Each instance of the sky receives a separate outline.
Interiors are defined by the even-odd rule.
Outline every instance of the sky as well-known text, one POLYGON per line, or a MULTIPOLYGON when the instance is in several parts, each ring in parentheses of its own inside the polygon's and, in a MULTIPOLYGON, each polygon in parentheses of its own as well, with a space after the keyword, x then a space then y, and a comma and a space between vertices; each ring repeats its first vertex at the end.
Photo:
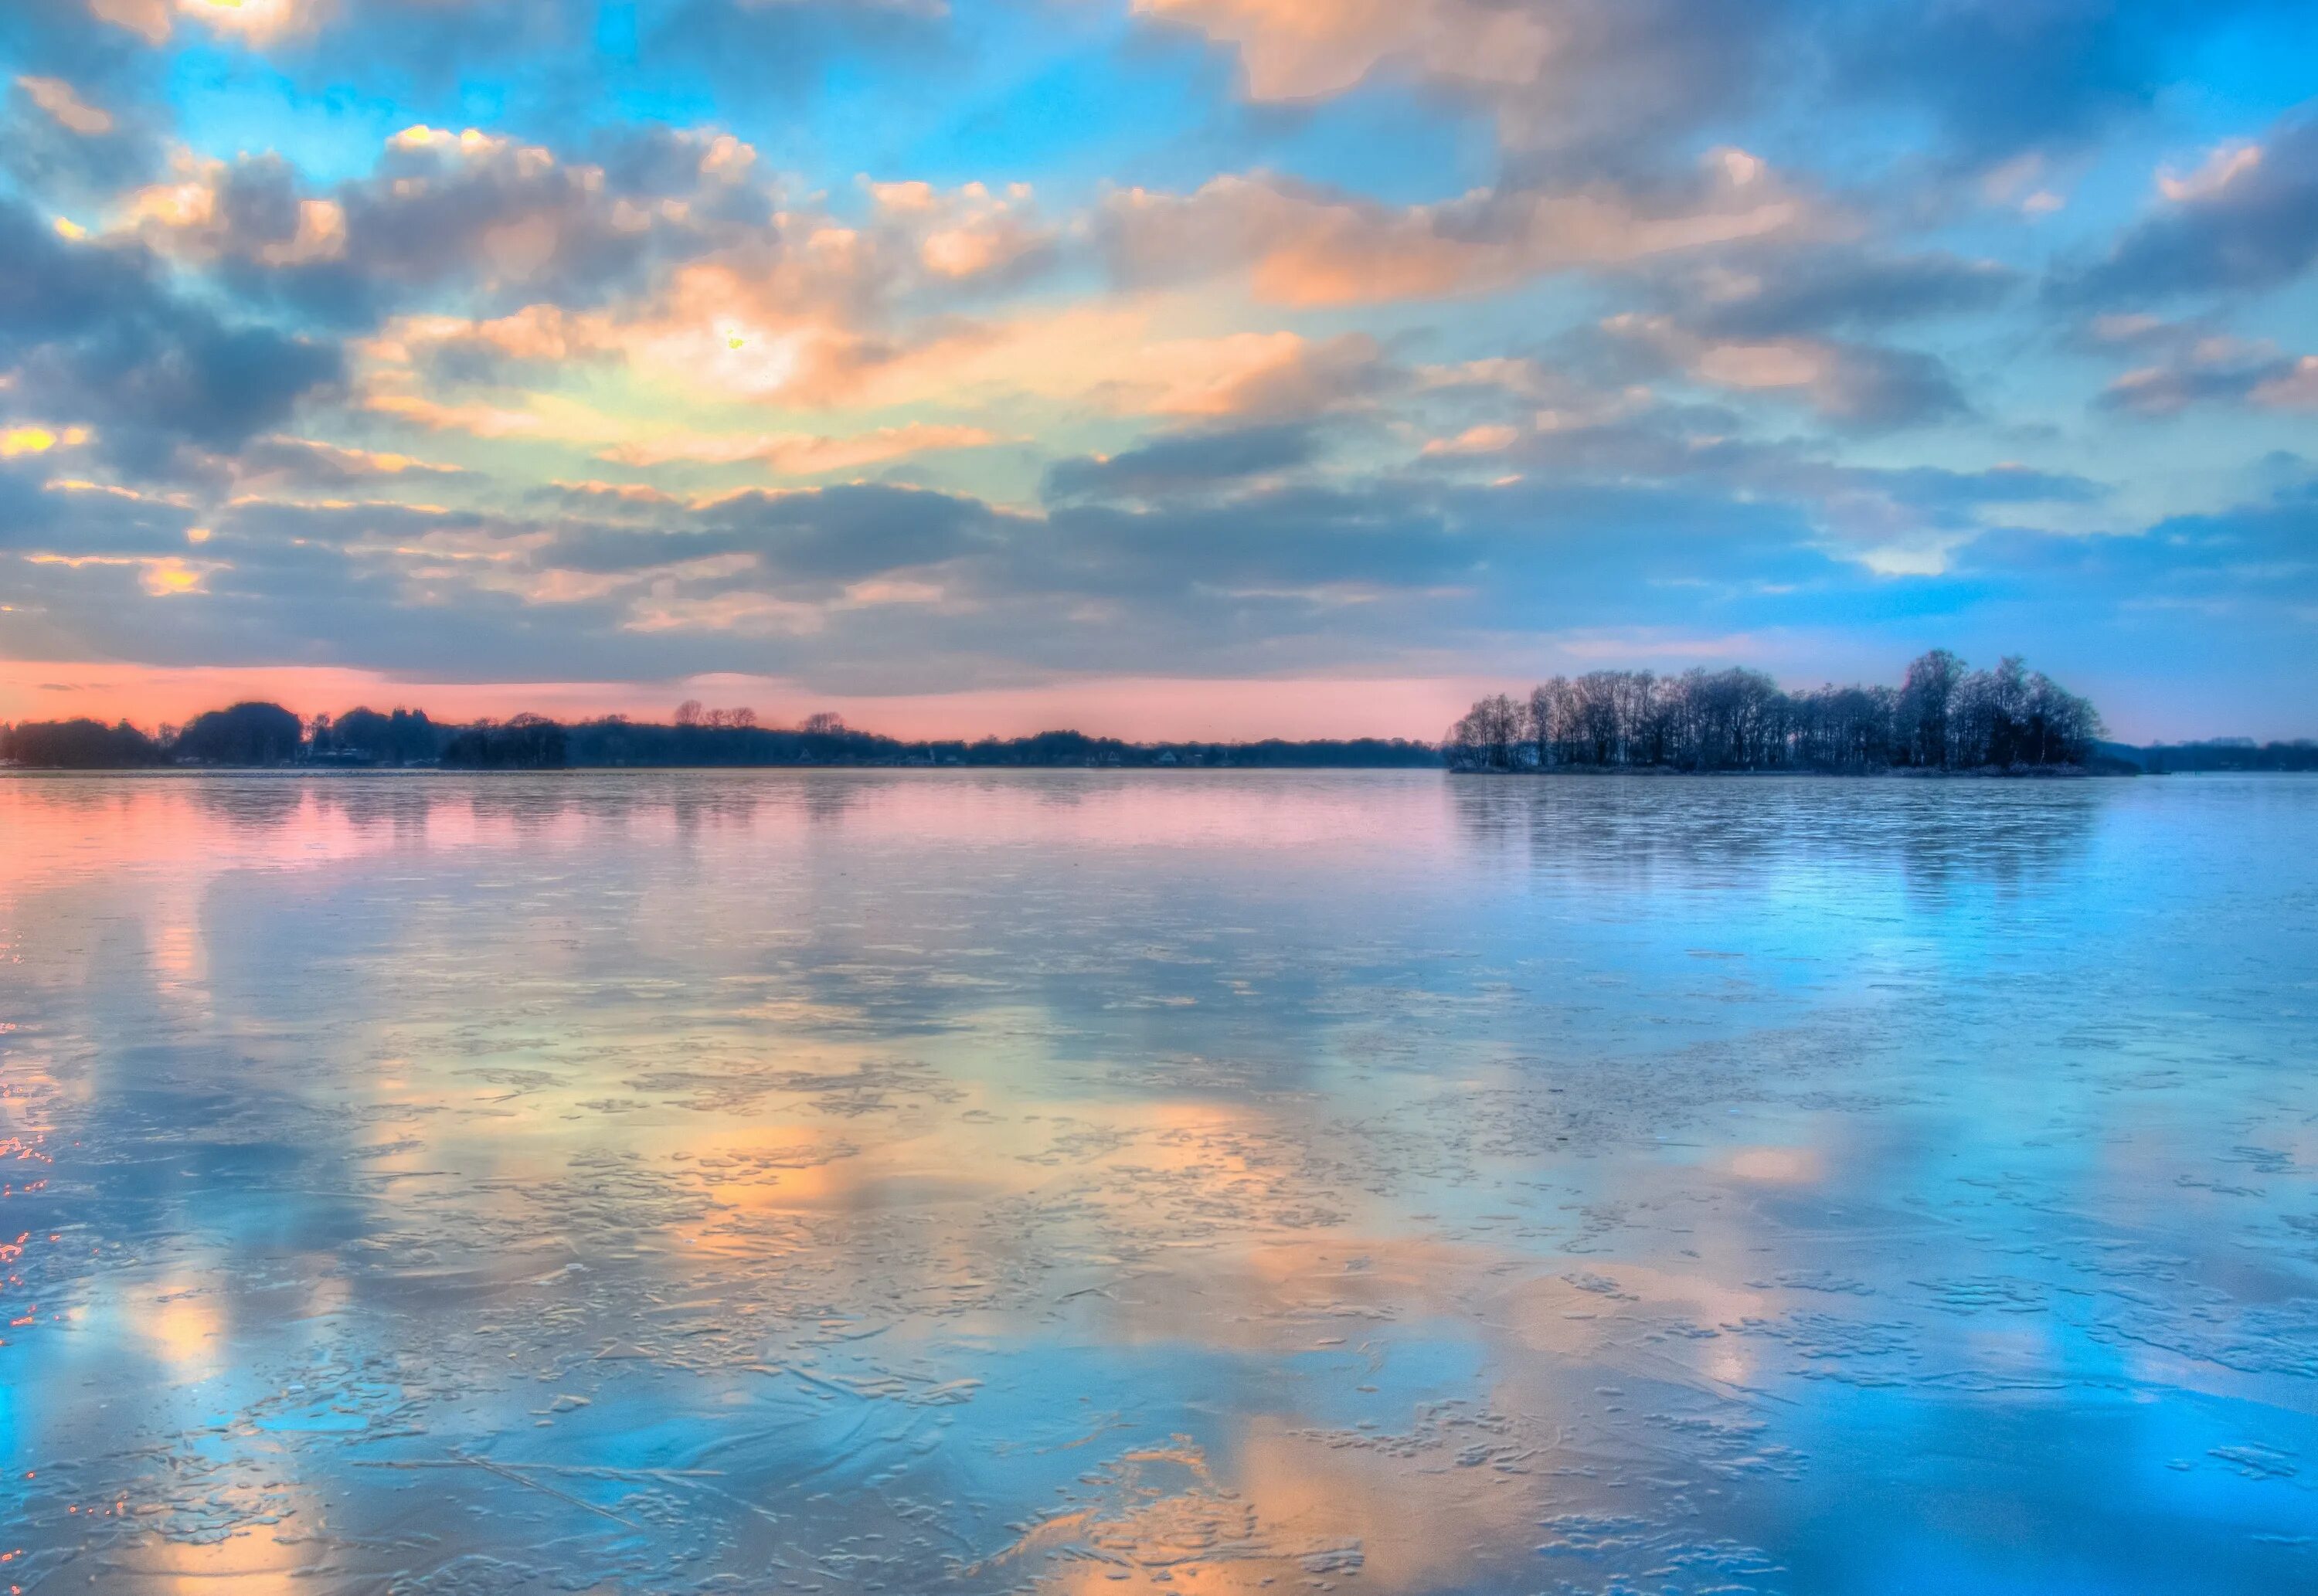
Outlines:
POLYGON ((0 719, 125 715, 147 725, 253 694, 310 713, 404 702, 464 715, 741 706, 776 723, 822 708, 903 736, 1080 729, 1129 736, 1435 735, 1477 693, 1602 667, 1762 668, 1789 686, 1889 680, 1929 646, 1984 664, 2013 652, 2093 698, 2124 738, 2318 735, 2318 6, 2251 0, 45 0, 0 7, 0 719))

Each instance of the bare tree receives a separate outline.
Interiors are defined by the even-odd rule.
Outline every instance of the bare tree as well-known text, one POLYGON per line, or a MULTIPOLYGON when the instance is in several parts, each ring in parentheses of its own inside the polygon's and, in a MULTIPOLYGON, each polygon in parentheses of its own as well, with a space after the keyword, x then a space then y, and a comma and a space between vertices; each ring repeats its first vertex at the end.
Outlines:
POLYGON ((697 699, 688 699, 680 704, 675 711, 674 719, 675 724, 681 727, 692 727, 699 724, 702 719, 703 706, 697 699))
POLYGON ((1947 650, 1935 648, 1909 665, 1901 689, 1901 730, 1908 740, 1913 764, 1945 768, 1952 762, 1949 744, 1950 719, 1958 684, 1965 672, 1963 660, 1947 650))

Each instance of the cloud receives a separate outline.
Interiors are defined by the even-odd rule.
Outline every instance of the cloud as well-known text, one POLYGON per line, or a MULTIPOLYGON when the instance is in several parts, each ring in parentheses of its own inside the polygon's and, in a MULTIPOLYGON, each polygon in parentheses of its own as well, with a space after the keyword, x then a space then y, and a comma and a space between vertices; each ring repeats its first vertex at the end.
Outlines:
POLYGON ((2318 120, 2305 118, 2280 122, 2260 144, 2232 142, 2209 154, 2203 165, 2186 175, 2164 171, 2158 179, 2164 199, 2155 212, 2126 230, 2104 261, 2057 285, 2066 299, 2107 305, 2145 304, 2182 297, 2249 293, 2276 288, 2301 277, 2318 258, 2318 120))
POLYGON ((1115 272, 1123 282, 1140 286, 1244 271, 1259 300, 1298 307, 1354 305, 1493 291, 1553 271, 1611 266, 1752 238, 1803 235, 1837 225, 1819 207, 1784 185, 1753 156, 1728 148, 1712 152, 1683 179, 1638 186, 1598 183, 1558 189, 1478 191, 1442 203, 1399 207, 1271 175, 1218 176, 1188 195, 1131 189, 1111 196, 1102 217, 1102 237, 1115 272))
POLYGON ((1338 486, 1277 480, 1305 452, 1291 432, 1162 440, 1115 458, 1101 489, 1155 492, 1141 506, 1074 499, 1040 516, 1009 515, 967 496, 874 487, 679 499, 578 484, 535 515, 403 505, 238 499, 214 515, 215 536, 195 549, 182 541, 187 511, 114 551, 34 546, 31 553, 212 562, 184 613, 151 611, 135 570, 47 562, 28 574, 25 597, 83 649, 129 641, 139 657, 185 661, 238 658, 302 634, 318 607, 336 617, 323 653, 342 663, 505 670, 519 660, 588 660, 590 670, 668 672, 751 665, 799 670, 832 686, 928 688, 1159 665, 1194 646, 1215 669, 1265 669, 1397 659, 1449 645, 1473 627, 1534 626, 1587 608, 1635 618, 1672 573, 1731 584, 1783 538, 1783 561, 1825 572, 1829 561, 1801 542, 1806 526, 1787 508, 1731 512, 1714 495, 1610 487, 1467 493, 1436 484, 1374 478, 1338 486), (887 614, 908 604, 913 646, 896 653, 887 614))
POLYGON ((2288 658, 2306 650, 2309 626, 2318 609, 2318 483, 2305 474, 2271 495, 2205 513, 2170 516, 2119 535, 2091 538, 2042 538, 2008 529, 1994 529, 1958 551, 1958 571, 1977 581, 2007 583, 2027 599, 2064 596, 2108 627, 2124 628, 2193 658, 2201 650, 2246 648, 2257 635, 2248 629, 2284 623, 2288 658))
POLYGON ((1967 408, 1963 393, 1941 361, 1923 353, 1807 336, 1744 338, 1710 336, 1667 318, 1624 313, 1604 323, 1604 330, 1613 339, 1701 383, 1730 392, 1792 395, 1828 419, 1865 427, 1918 425, 1961 414, 1967 408))
POLYGON ((257 324, 230 322, 172 290, 151 256, 139 247, 69 243, 20 205, 0 200, 0 365, 65 420, 93 426, 108 452, 148 462, 181 443, 227 450, 284 420, 300 399, 339 377, 342 361, 336 347, 257 324))
MULTIPOLYGON (((1992 540, 2008 505, 2096 493, 2091 484, 2018 468, 1982 472, 1873 471, 1811 460, 1788 447, 1724 450, 1681 480, 1649 483, 1551 473, 1487 486, 1381 473, 1333 482, 1294 480, 1310 462, 1291 434, 1174 437, 1119 454, 1086 485, 1118 498, 1059 499, 1044 516, 1009 515, 969 496, 870 486, 680 499, 644 488, 573 483, 519 515, 382 503, 236 502, 217 515, 215 538, 195 548, 182 542, 183 510, 103 550, 31 545, 30 553, 213 563, 193 589, 163 599, 145 590, 143 566, 18 564, 24 600, 76 649, 126 645, 139 658, 181 662, 230 659, 305 638, 303 658, 382 668, 428 668, 499 679, 546 668, 611 677, 742 668, 794 676, 832 691, 927 691, 1154 668, 1190 656, 1222 675, 1465 666, 1559 632, 1656 628, 1721 636, 1803 623, 1830 605, 1900 605, 1888 583, 1990 583, 2034 560, 2048 538, 2008 547, 1992 540), (895 650, 893 614, 907 605, 911 647, 895 650), (318 608, 335 617, 326 638, 310 631, 318 608), (1967 555, 1976 576, 1936 574, 1967 555)), ((14 617, 0 615, 0 638, 27 636, 14 617)))
POLYGON ((1898 254, 1854 245, 1785 247, 1775 242, 1744 244, 1703 259, 1680 259, 1641 275, 1641 283, 1653 301, 1704 333, 1738 338, 1873 331, 1930 318, 1989 309, 2001 304, 2018 287, 2022 273, 1996 261, 1967 259, 1945 253, 1898 254))
POLYGON ((283 489, 340 489, 381 480, 439 481, 470 474, 458 467, 427 462, 400 453, 374 452, 280 434, 252 440, 231 462, 237 486, 244 491, 283 489))
POLYGON ((957 314, 894 328, 871 294, 857 297, 861 273, 825 257, 853 256, 859 236, 849 234, 807 249, 804 261, 768 261, 760 274, 736 262, 705 263, 678 271, 669 290, 633 319, 597 318, 587 324, 593 347, 614 352, 641 376, 735 400, 792 407, 957 405, 962 394, 982 403, 1026 398, 1077 404, 1102 413, 1183 417, 1289 417, 1358 405, 1391 381, 1374 338, 1360 332, 1317 339, 1287 330, 1168 336, 1161 325, 1179 307, 1143 299, 1108 299, 1016 309, 982 319, 957 314))
POLYGON ((364 396, 362 402, 366 409, 427 430, 494 439, 544 435, 548 430, 547 421, 536 413, 490 405, 447 403, 409 392, 373 390, 364 396))
POLYGON ((714 464, 761 462, 786 475, 810 475, 853 470, 929 453, 986 447, 1006 440, 987 429, 962 426, 914 423, 849 436, 795 434, 768 435, 690 434, 669 435, 599 451, 598 459, 632 467, 651 467, 675 462, 714 464))
POLYGON ((1873 4, 1835 9, 1780 0, 1740 7, 1702 0, 1360 0, 1320 6, 1290 0, 1135 0, 1135 10, 1156 22, 1194 30, 1236 57, 1241 93, 1258 103, 1295 103, 1339 97, 1370 85, 1408 83, 1487 114, 1508 149, 1612 162, 1639 150, 1677 146, 1701 130, 1769 105, 1805 106, 1829 126, 1897 109, 1927 117, 1937 133, 1934 157, 1969 168, 2022 151, 2080 144, 2152 103, 2173 63, 2214 21, 2214 8, 2170 0, 2123 8, 2092 0, 1960 0, 1941 5, 1873 4))
POLYGON ((1274 476, 1310 463, 1319 452, 1312 427, 1302 424, 1276 425, 1167 435, 1116 455, 1083 457, 1058 462, 1047 471, 1044 495, 1050 503, 1076 498, 1155 498, 1239 486, 1245 479, 1274 476))
POLYGON ((127 558, 183 555, 192 549, 185 533, 196 520, 192 507, 170 498, 117 489, 74 476, 53 474, 54 456, 32 459, 0 462, 0 550, 127 558))
POLYGON ((86 427, 69 426, 58 429, 40 426, 14 426, 0 429, 0 461, 23 455, 40 454, 58 448, 72 449, 85 444, 89 435, 86 427))
POLYGON ((175 7, 170 0, 86 0, 86 11, 95 21, 125 30, 148 44, 160 44, 168 39, 173 30, 175 7))
POLYGON ((642 140, 664 159, 671 147, 689 157, 692 182, 678 193, 654 192, 655 164, 633 148, 623 169, 635 188, 614 185, 601 164, 566 161, 544 147, 472 128, 453 130, 416 123, 390 138, 372 175, 316 193, 280 155, 243 156, 229 163, 181 153, 170 178, 129 196, 121 225, 161 254, 217 271, 246 295, 271 299, 345 326, 363 325, 447 287, 476 308, 535 303, 590 304, 645 286, 654 266, 729 245, 759 230, 761 204, 723 205, 749 173, 732 144, 713 135, 652 134, 642 140))
POLYGON ((2101 392, 2102 407, 2146 417, 2168 417, 2198 404, 2232 404, 2278 409, 2318 408, 2318 356, 2286 354, 2272 341, 2239 338, 2197 323, 2170 323, 2146 317, 2098 318, 2089 329, 2089 342, 2154 358, 2119 375, 2101 392))
POLYGON ((1466 100, 1487 112, 1508 144, 1526 148, 1605 147, 1639 140, 1674 140, 1703 121, 1743 104, 1759 81, 1759 69, 1780 59, 1794 5, 1774 3, 1741 10, 1704 0, 1371 0, 1315 6, 1287 0, 1135 0, 1135 10, 1155 21, 1195 30, 1236 53, 1244 94, 1258 102, 1297 103, 1337 96, 1379 79, 1397 78, 1466 100))
POLYGON ((946 193, 921 180, 867 184, 881 227, 895 236, 903 251, 914 255, 918 268, 935 282, 945 284, 1019 282, 1048 263, 1056 240, 1056 231, 1038 219, 1030 185, 1016 183, 999 193, 976 181, 946 193))
MULTIPOLYGON (((1032 319, 993 324, 960 313, 965 300, 1018 289, 1045 265, 1051 240, 1020 184, 1002 194, 974 183, 948 192, 921 184, 870 185, 870 220, 858 226, 808 205, 774 211, 752 221, 742 205, 717 214, 699 198, 595 199, 589 204, 621 226, 667 229, 633 272, 580 273, 559 298, 554 272, 493 296, 490 271, 470 275, 490 313, 410 312, 388 318, 361 346, 381 406, 420 417, 432 406, 519 411, 502 396, 445 394, 444 388, 502 388, 556 380, 579 362, 625 367, 642 379, 741 400, 818 406, 924 390, 921 374, 989 359, 996 345, 1052 334, 1032 319), (512 291, 551 290, 528 302, 512 291)), ((681 162, 657 148, 621 181, 679 185, 689 179, 719 192, 747 182, 754 154, 727 136, 689 135, 681 162)), ((349 252, 360 249, 359 208, 348 198, 349 252)), ((480 159, 504 158, 479 147, 480 159)))
POLYGON ((0 167, 14 178, 20 192, 58 207, 91 211, 121 187, 148 178, 158 157, 158 143, 149 133, 149 116, 138 110, 116 112, 82 85, 54 74, 25 73, 15 76, 0 97, 0 167))
POLYGON ((1919 108, 1935 121, 1940 155, 1960 165, 1975 166, 2025 149, 2077 145, 2151 104, 2170 66, 2214 12, 2192 0, 2152 0, 2129 7, 2092 0, 1954 0, 1944 4, 1860 6, 1817 22, 1820 47, 1828 57, 1833 94, 1852 103, 1919 108))
MULTIPOLYGON (((319 24, 324 7, 316 0, 175 0, 178 14, 223 34, 237 36, 249 43, 263 45, 292 32, 319 24)), ((118 17, 124 13, 134 15, 148 11, 132 0, 99 0, 118 17)))
POLYGON ((1391 381, 1374 340, 1365 334, 1347 334, 1319 341, 1286 332, 1267 334, 1236 334, 1215 338, 1162 340, 1142 350, 1135 376, 1107 384, 1119 408, 1170 417, 1280 418, 1315 415, 1359 403, 1391 381))
POLYGON ((603 576, 696 567, 692 580, 660 584, 660 596, 698 596, 768 583, 794 590, 786 598, 824 597, 846 584, 932 566, 955 559, 991 534, 1001 519, 988 506, 969 498, 907 488, 855 485, 777 492, 751 490, 705 501, 660 531, 601 525, 561 529, 540 552, 539 564, 603 576))
POLYGON ((1477 424, 1451 436, 1435 438, 1425 442, 1421 452, 1426 457, 1487 456, 1508 451, 1520 442, 1523 435, 1517 426, 1500 424, 1477 424))
POLYGON ((82 100, 72 85, 60 78, 20 75, 14 84, 36 107, 63 130, 84 138, 98 137, 112 131, 116 124, 112 114, 82 100))
POLYGON ((1723 407, 1675 402, 1643 386, 1610 390, 1580 403, 1560 373, 1517 366, 1473 373, 1452 368, 1424 373, 1433 390, 1490 389, 1525 399, 1550 391, 1559 403, 1433 440, 1421 450, 1415 466, 1463 484, 1479 474, 1491 494, 1549 484, 1626 488, 1655 485, 1697 499, 1718 498, 1730 505, 1780 505, 1826 556, 1878 571, 1938 575, 1954 550, 1984 533, 1995 521, 2031 507, 2042 513, 2098 503, 2107 490, 2083 477, 2008 462, 1972 471, 1926 466, 1875 466, 1840 462, 1792 436, 1760 441, 1746 435, 1739 415, 1723 407))

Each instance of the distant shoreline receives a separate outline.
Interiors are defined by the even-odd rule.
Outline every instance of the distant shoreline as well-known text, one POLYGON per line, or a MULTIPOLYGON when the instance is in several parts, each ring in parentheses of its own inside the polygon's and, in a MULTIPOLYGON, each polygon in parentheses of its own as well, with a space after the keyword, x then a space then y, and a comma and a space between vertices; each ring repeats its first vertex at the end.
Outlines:
POLYGON ((0 724, 0 769, 174 772, 207 770, 317 775, 362 772, 742 769, 1032 769, 1195 770, 1435 769, 1498 775, 1760 775, 2058 779, 2215 770, 2318 770, 2318 744, 2231 740, 2143 747, 2106 741, 2094 707, 2010 657, 1992 670, 1969 671, 1954 655, 1936 650, 1910 663, 1901 687, 1830 686, 1789 693, 1762 673, 1741 669, 1659 677, 1648 671, 1602 670, 1541 684, 1524 701, 1499 694, 1481 700, 1438 743, 1397 738, 1125 740, 1065 729, 1009 738, 900 739, 849 726, 835 713, 815 713, 794 727, 759 725, 753 710, 682 704, 667 723, 609 715, 566 723, 534 714, 451 724, 409 707, 301 716, 279 704, 247 700, 148 731, 125 720, 109 725, 89 718, 0 724))
POLYGON ((1444 761, 1358 764, 1211 763, 1203 765, 1054 761, 962 764, 864 760, 477 767, 426 763, 368 765, 296 761, 265 764, 198 763, 122 766, 43 766, 0 761, 0 777, 137 777, 174 781, 215 776, 261 776, 284 780, 404 779, 486 776, 562 776, 713 774, 744 772, 983 775, 1029 772, 1174 775, 1360 773, 1424 771, 1479 781, 1537 778, 1593 780, 1824 780, 1840 782, 2069 782, 2171 775, 2318 775, 2318 745, 2296 742, 2242 747, 2230 742, 2146 746, 2104 744, 2102 759, 2095 766, 1955 768, 1889 767, 1866 770, 1828 770, 1796 767, 1684 770, 1663 767, 1568 767, 1496 769, 1454 766, 1444 761))

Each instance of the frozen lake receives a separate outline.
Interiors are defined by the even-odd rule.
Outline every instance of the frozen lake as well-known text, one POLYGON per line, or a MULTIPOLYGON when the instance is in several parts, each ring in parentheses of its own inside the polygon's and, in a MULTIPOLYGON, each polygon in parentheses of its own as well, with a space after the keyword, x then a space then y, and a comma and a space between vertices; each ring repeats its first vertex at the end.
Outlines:
POLYGON ((1436 774, 725 772, 500 776, 0 777, 1 1585, 12 1592, 2165 1592, 2318 1588, 2318 780, 2251 777, 2062 783, 1448 778, 1436 774))

